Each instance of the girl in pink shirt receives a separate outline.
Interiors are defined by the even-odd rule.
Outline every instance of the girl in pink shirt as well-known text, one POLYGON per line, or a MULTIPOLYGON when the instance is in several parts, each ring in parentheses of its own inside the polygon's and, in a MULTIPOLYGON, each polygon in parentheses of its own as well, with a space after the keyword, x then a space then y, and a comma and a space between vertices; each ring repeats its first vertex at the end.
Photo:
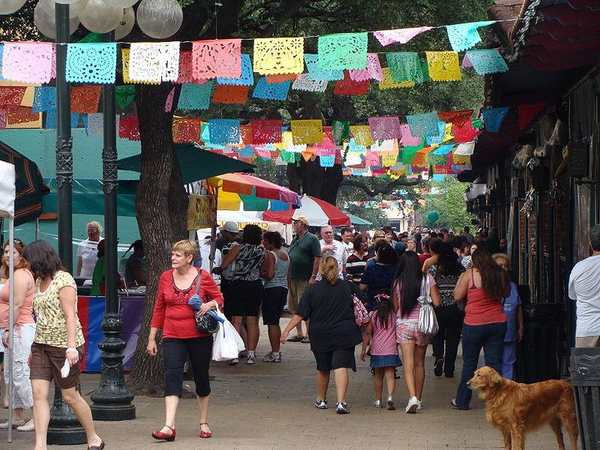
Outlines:
POLYGON ((375 408, 382 408, 383 382, 385 378, 388 393, 387 410, 395 410, 393 396, 396 386, 394 370, 401 364, 396 343, 396 316, 391 298, 386 295, 382 294, 376 297, 376 309, 371 314, 371 318, 366 331, 366 341, 364 344, 361 358, 364 361, 366 353, 370 350, 370 366, 374 373, 375 399, 375 408))

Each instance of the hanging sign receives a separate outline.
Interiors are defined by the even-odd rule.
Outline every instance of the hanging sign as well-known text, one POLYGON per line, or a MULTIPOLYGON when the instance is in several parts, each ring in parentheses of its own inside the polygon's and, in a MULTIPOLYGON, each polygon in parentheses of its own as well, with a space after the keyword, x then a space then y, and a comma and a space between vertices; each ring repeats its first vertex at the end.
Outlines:
POLYGON ((204 195, 190 194, 187 213, 187 231, 205 228, 211 228, 216 225, 216 215, 217 209, 215 196, 211 195, 204 195))

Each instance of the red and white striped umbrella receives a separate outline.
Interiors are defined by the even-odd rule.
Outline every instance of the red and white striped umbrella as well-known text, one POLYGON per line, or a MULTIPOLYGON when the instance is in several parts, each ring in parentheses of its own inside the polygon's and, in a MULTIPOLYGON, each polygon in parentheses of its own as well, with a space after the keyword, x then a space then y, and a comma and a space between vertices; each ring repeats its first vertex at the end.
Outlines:
POLYGON ((282 211, 276 211, 268 210, 263 213, 263 220, 288 224, 292 222, 292 219, 301 216, 305 216, 308 220, 310 226, 322 226, 326 225, 339 226, 349 226, 351 223, 349 217, 335 206, 323 200, 310 196, 305 195, 300 199, 301 207, 297 209, 290 209, 282 211))

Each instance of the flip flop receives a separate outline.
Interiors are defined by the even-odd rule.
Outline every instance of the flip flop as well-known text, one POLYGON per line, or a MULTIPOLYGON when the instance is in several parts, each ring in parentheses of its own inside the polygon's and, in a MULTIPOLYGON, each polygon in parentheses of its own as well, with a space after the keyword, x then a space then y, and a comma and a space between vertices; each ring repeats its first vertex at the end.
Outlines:
POLYGON ((302 342, 303 338, 302 336, 297 335, 292 337, 291 337, 286 340, 289 342, 302 342))

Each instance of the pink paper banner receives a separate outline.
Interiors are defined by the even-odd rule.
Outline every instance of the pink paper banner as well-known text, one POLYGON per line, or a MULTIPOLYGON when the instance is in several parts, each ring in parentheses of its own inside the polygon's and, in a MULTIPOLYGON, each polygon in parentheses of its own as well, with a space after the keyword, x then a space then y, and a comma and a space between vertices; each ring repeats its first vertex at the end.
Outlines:
POLYGON ((55 49, 53 43, 31 42, 5 42, 4 47, 2 61, 2 75, 4 79, 18 82, 29 83, 48 83, 55 76, 56 68, 55 49))
POLYGON ((378 31, 374 33, 375 36, 382 46, 386 46, 394 43, 398 43, 405 44, 418 35, 424 32, 431 30, 434 27, 420 27, 399 29, 378 31))

